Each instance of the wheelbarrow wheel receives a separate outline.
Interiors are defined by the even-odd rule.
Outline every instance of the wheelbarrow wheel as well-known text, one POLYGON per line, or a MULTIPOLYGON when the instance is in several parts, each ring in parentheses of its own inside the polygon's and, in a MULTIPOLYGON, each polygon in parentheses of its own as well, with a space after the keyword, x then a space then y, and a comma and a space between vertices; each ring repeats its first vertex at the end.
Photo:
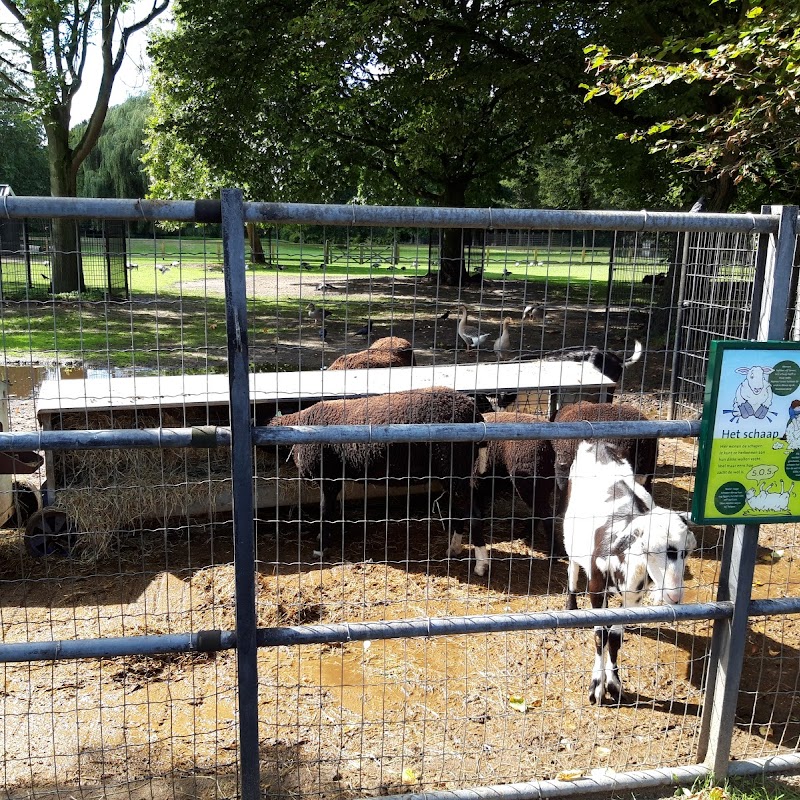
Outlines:
POLYGON ((45 508, 31 515, 26 526, 25 535, 25 544, 27 552, 34 558, 41 558, 50 556, 67 557, 71 555, 76 544, 79 531, 77 526, 63 510, 51 508, 45 508))
POLYGON ((30 518, 39 508, 39 499, 37 491, 27 483, 20 481, 14 481, 12 485, 14 507, 14 511, 6 524, 7 527, 21 527, 26 526, 30 518))

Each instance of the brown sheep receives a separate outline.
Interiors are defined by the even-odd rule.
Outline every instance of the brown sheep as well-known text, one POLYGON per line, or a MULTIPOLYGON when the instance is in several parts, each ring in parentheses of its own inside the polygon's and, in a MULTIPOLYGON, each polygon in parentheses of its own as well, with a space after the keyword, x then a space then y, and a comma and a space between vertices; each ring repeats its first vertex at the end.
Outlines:
POLYGON ((415 360, 412 345, 410 341, 404 338, 395 336, 390 336, 378 339, 370 345, 369 350, 378 351, 389 351, 397 353, 403 357, 406 361, 406 366, 415 366, 415 360))
MULTIPOLYGON (((441 479, 446 494, 452 495, 452 505, 443 497, 441 508, 451 508, 451 538, 448 555, 460 554, 465 520, 471 520, 472 538, 475 545, 476 574, 483 575, 489 564, 477 509, 472 506, 471 485, 472 469, 479 445, 466 441, 462 442, 370 443, 329 443, 295 444, 292 449, 293 459, 301 478, 314 480, 320 484, 321 537, 319 556, 332 546, 333 516, 344 479, 358 480, 375 479, 398 481, 441 479)), ((301 411, 273 418, 269 425, 361 425, 467 423, 483 421, 472 398, 443 386, 366 397, 321 401, 301 411)))
MULTIPOLYGON (((648 418, 630 404, 597 403, 582 401, 577 403, 563 406, 554 417, 554 421, 563 423, 583 421, 598 422, 627 421, 644 421, 648 418)), ((620 439, 606 440, 617 455, 630 463, 635 475, 641 478, 645 489, 652 495, 652 486, 657 464, 658 442, 654 437, 640 439, 620 439)), ((566 483, 581 439, 557 439, 552 441, 555 457, 556 490, 558 495, 558 512, 563 512, 566 500, 566 483)))
MULTIPOLYGON (((535 532, 539 520, 548 536, 548 546, 551 556, 561 553, 561 547, 557 545, 554 535, 554 511, 552 494, 555 486, 555 455, 551 443, 547 440, 493 440, 488 442, 486 451, 477 462, 474 482, 476 489, 476 499, 482 516, 486 518, 495 494, 514 492, 532 511, 531 543, 535 532)), ((511 412, 497 412, 483 414, 485 423, 540 423, 542 419, 530 414, 511 412)))
POLYGON ((392 336, 376 340, 368 349, 340 356, 329 366, 327 370, 337 370, 367 368, 384 368, 400 366, 414 366, 415 362, 412 346, 408 340, 392 336))

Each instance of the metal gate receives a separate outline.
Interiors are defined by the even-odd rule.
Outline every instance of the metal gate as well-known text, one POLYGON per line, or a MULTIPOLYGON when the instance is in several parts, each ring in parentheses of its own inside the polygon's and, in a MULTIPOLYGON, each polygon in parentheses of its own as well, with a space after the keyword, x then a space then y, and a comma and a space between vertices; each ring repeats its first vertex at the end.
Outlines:
MULTIPOLYGON (((692 563, 692 601, 679 605, 562 611, 565 566, 508 535, 521 509, 492 502, 489 577, 474 575, 473 564, 445 558, 440 508, 408 481, 394 495, 382 485, 377 508, 366 491, 339 511, 342 560, 314 557, 302 511, 309 485, 277 458, 277 448, 304 442, 436 442, 640 437, 663 440, 658 496, 672 507, 687 508, 699 420, 665 420, 675 339, 658 339, 648 326, 653 307, 615 309, 608 304, 608 240, 692 232, 715 239, 738 258, 758 236, 764 261, 762 291, 747 289, 756 324, 734 308, 741 329, 753 324, 759 339, 784 337, 798 209, 744 215, 395 208, 245 203, 233 189, 215 203, 9 198, 4 210, 11 219, 55 217, 212 223, 224 226, 220 254, 206 241, 194 248, 200 266, 188 272, 190 242, 180 242, 180 258, 156 252, 149 263, 155 288, 126 309, 131 362, 146 358, 139 336, 152 333, 152 364, 176 374, 139 372, 42 384, 37 403, 38 431, 0 433, 2 450, 45 450, 48 505, 28 525, 25 553, 8 543, 3 608, 5 790, 70 793, 77 787, 148 783, 149 791, 213 796, 287 794, 541 797, 596 793, 689 783, 699 777, 786 771, 800 766, 795 702, 797 589, 794 529, 761 532, 754 526, 698 532, 702 548, 692 563), (298 407, 294 379, 334 385, 328 349, 338 338, 350 352, 365 344, 374 322, 393 336, 405 320, 416 353, 441 363, 501 365, 494 350, 465 351, 456 337, 454 303, 464 302, 480 330, 509 314, 541 302, 540 319, 518 323, 520 366, 541 341, 568 360, 575 346, 608 345, 612 312, 626 361, 637 341, 644 351, 614 385, 621 400, 641 402, 649 421, 594 424, 550 422, 533 388, 518 386, 513 399, 474 385, 476 399, 539 414, 536 422, 296 426, 267 426, 274 413, 298 407), (428 279, 427 250, 408 242, 364 264, 361 238, 358 270, 345 255, 333 271, 305 236, 281 246, 299 256, 262 267, 247 260, 245 225, 380 229, 456 227, 490 231, 599 231, 596 253, 589 238, 568 237, 525 259, 531 237, 487 240, 479 283, 449 288, 428 279), (591 658, 590 628, 600 624, 634 625, 621 657, 635 699, 627 706, 595 708, 586 697, 591 658), (305 369, 285 373, 277 354, 289 351, 305 369), (189 289, 205 290, 203 312, 189 306, 189 289), (275 286, 290 272, 291 303, 275 286), (49 739, 30 735, 42 719, 53 733, 49 739), (204 368, 187 368, 190 342, 204 368), (215 280, 224 282, 224 302, 210 294, 215 280), (379 278, 386 303, 371 293, 379 278), (78 501, 94 503, 85 517, 78 501), (531 276, 547 269, 543 285, 531 276)), ((85 313, 105 334, 108 364, 122 352, 119 319, 100 300, 85 313)), ((748 255, 709 278, 731 300, 755 266, 748 255)), ((701 359, 707 342, 686 337, 680 351, 701 359)), ((369 375, 394 391, 401 370, 369 375)), ((39 308, 64 326, 57 302, 39 308)), ((630 291, 647 271, 633 264, 630 291)), ((682 379, 701 383, 700 372, 683 368, 682 379)))

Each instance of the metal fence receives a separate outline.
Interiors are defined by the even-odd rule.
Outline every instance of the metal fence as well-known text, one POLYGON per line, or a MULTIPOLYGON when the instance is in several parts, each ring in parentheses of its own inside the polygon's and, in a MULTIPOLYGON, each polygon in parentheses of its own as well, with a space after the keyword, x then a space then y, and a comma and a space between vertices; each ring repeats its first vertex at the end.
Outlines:
MULTIPOLYGON (((3 299, 15 301, 40 300, 52 295, 51 261, 54 251, 53 239, 50 222, 46 220, 20 220, 8 218, 0 222, 0 292, 3 299)), ((126 244, 130 237, 128 226, 119 220, 95 220, 90 222, 76 223, 76 238, 82 273, 83 294, 87 297, 121 299, 128 297, 128 273, 134 266, 126 257, 126 244)))
POLYGON ((315 555, 320 522, 314 484, 301 478, 283 451, 300 442, 448 442, 631 436, 662 440, 653 496, 662 505, 685 511, 690 507, 699 421, 669 419, 674 377, 700 384, 706 347, 695 310, 712 283, 748 282, 747 303, 726 301, 738 315, 725 334, 783 339, 789 310, 797 209, 767 209, 759 215, 392 208, 244 203, 233 190, 216 203, 8 198, 1 212, 9 221, 66 218, 136 222, 140 234, 128 238, 130 294, 123 302, 81 293, 1 304, 9 416, 0 440, 2 452, 42 451, 42 469, 1 487, 11 515, 2 564, 3 778, 6 793, 73 795, 80 788, 127 786, 159 795, 424 795, 429 798, 568 796, 689 783, 701 776, 789 771, 798 767, 798 543, 794 524, 694 529, 698 540, 683 605, 565 611, 566 564, 553 558, 523 501, 496 488, 484 520, 490 558, 487 575, 475 575, 475 551, 448 559, 443 504, 424 481, 344 481, 331 553, 315 555), (473 377, 465 388, 487 421, 417 425, 269 426, 270 420, 329 396, 400 392, 406 370, 473 377), (595 360, 597 351, 614 351, 625 366, 613 380, 615 398, 639 408, 649 422, 550 423, 551 406, 608 391, 601 374, 589 387, 572 383, 565 365, 595 360), (627 699, 620 706, 589 703, 593 627, 607 622, 629 626, 619 660, 627 699), (391 335, 409 340, 417 366, 337 371, 332 363, 391 335), (456 286, 442 282, 438 264, 439 230, 459 228, 472 267, 456 286), (468 350, 456 331, 462 303, 483 344, 468 350), (534 415, 500 424, 487 415, 496 408, 534 415), (497 353, 492 346, 508 316, 512 343, 497 353), (481 367, 496 370, 495 387, 480 384, 481 367), (25 485, 46 503, 32 515, 25 485), (168 236, 157 227, 163 221, 190 227, 168 236), (544 374, 554 362, 563 371, 553 387, 544 374), (683 233, 689 242, 689 259, 675 257, 683 233), (746 243, 760 241, 754 261, 746 243))

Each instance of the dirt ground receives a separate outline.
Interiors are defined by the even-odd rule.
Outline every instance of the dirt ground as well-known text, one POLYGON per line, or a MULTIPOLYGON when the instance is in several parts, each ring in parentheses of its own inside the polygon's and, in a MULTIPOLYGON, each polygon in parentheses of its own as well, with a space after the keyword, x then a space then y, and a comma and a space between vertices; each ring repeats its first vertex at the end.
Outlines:
MULTIPOLYGON (((271 796, 355 797, 581 776, 695 763, 712 624, 702 622, 629 627, 619 661, 627 699, 620 707, 592 707, 587 696, 593 653, 592 631, 571 629, 259 649, 259 714, 263 792, 271 796)), ((4 787, 9 794, 91 795, 100 785, 112 797, 122 786, 130 797, 229 797, 235 793, 237 756, 235 651, 207 654, 4 663, 0 697, 4 787)), ((327 562, 315 557, 314 509, 260 508, 257 523, 257 598, 260 627, 562 609, 565 603, 566 561, 549 559, 539 534, 530 543, 528 512, 507 498, 496 503, 490 525, 492 562, 488 577, 476 578, 470 558, 446 560, 446 531, 423 494, 347 504, 340 553, 327 562)), ((109 554, 95 560, 33 559, 25 553, 21 531, 9 530, 2 540, 0 621, 4 644, 235 628, 233 549, 230 526, 222 514, 177 519, 122 532, 109 554)), ((796 617, 775 617, 751 622, 733 745, 734 758, 755 757, 796 750, 800 736, 800 707, 797 700, 800 629, 796 617)), ((520 287, 500 284, 465 290, 459 295, 420 282, 386 278, 384 284, 348 286, 339 304, 391 291, 396 299, 391 318, 376 319, 376 336, 390 333, 412 339, 419 362, 449 363, 477 358, 455 347, 455 320, 437 318, 463 300, 495 331, 506 312, 517 318, 526 298, 520 287)), ((524 344, 548 349, 600 339, 615 347, 631 347, 634 338, 646 339, 648 316, 626 310, 605 311, 554 303, 543 329, 527 325, 524 344)), ((753 597, 797 596, 800 586, 796 526, 763 526, 753 597)), ((693 439, 662 440, 655 489, 656 502, 680 510, 690 508, 696 449, 693 439)), ((334 317, 325 343, 311 319, 277 337, 278 358, 330 363, 336 355, 365 347, 334 317)), ((668 381, 664 376, 666 356, 655 345, 625 376, 620 397, 640 405, 650 417, 665 417, 668 381)), ((689 561, 687 602, 715 597, 721 549, 720 529, 696 528, 699 549, 689 561)), ((249 278, 254 297, 295 291, 300 309, 314 289, 270 273, 249 278)), ((12 429, 21 430, 34 419, 30 397, 12 401, 12 429)), ((495 360, 490 350, 476 357, 495 360)))

